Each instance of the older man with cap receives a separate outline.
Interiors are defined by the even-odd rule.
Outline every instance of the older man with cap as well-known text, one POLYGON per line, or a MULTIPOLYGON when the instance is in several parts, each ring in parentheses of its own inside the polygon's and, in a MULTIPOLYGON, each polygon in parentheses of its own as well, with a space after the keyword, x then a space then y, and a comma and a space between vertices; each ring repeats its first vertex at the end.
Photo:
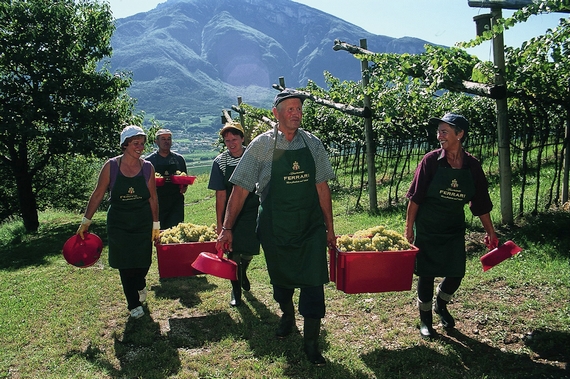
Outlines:
POLYGON ((437 289, 436 301, 433 305, 433 310, 439 315, 443 328, 453 328, 456 322, 447 309, 447 305, 458 288, 465 274, 466 262, 465 239, 465 222, 464 205, 468 204, 473 215, 479 217, 486 232, 484 242, 490 250, 499 244, 490 216, 493 205, 490 199, 487 181, 479 161, 463 149, 462 144, 467 137, 469 124, 463 116, 455 113, 447 113, 441 118, 430 118, 429 123, 437 128, 437 138, 440 144, 440 148, 426 154, 419 164, 407 194, 409 200, 406 217, 405 233, 407 240, 419 248, 416 258, 415 272, 418 277, 417 293, 420 318, 420 335, 424 338, 431 338, 436 335, 432 326, 432 303, 435 277, 444 277, 437 289))
POLYGON ((121 280, 131 318, 137 319, 144 315, 142 304, 147 297, 146 278, 152 259, 152 241, 158 240, 160 229, 158 214, 158 204, 154 176, 154 169, 151 163, 142 159, 146 141, 146 133, 139 126, 129 125, 121 131, 120 144, 123 154, 108 160, 101 169, 96 187, 91 195, 83 218, 77 232, 83 239, 83 233, 88 231, 92 218, 102 201, 106 193, 110 192, 109 205, 107 213, 107 229, 109 252, 109 265, 119 270, 121 280))
POLYGON ((331 196, 328 181, 334 178, 334 173, 323 144, 316 136, 301 128, 303 97, 298 92, 286 89, 275 96, 272 112, 278 122, 275 128, 256 137, 248 146, 230 179, 234 186, 227 207, 221 234, 218 239, 218 247, 232 251, 233 228, 247 196, 253 189, 260 197, 261 202, 257 227, 259 237, 264 251, 274 297, 283 313, 275 335, 281 340, 291 333, 295 324, 295 311, 292 299, 296 288, 300 289, 299 312, 304 318, 304 350, 311 363, 322 367, 326 362, 318 348, 321 320, 325 314, 324 284, 328 282, 327 245, 331 247, 337 245, 333 224, 331 196))
POLYGON ((187 168, 185 160, 183 156, 175 152, 171 151, 172 143, 172 132, 168 129, 161 129, 156 132, 155 143, 159 149, 145 158, 152 163, 157 173, 161 174, 165 179, 165 184, 157 188, 161 226, 165 229, 175 226, 184 221, 184 195, 187 189, 187 185, 178 185, 171 183, 170 175, 175 175, 177 171, 187 173, 187 168))
MULTIPOLYGON (((260 243, 256 233, 256 227, 259 204, 259 197, 252 190, 246 198, 240 213, 232 227, 233 235, 232 251, 228 254, 228 258, 238 263, 238 280, 231 281, 232 287, 230 306, 237 306, 241 305, 241 290, 250 291, 250 283, 246 273, 249 265, 254 255, 259 255, 260 249, 260 243)), ((216 191, 216 210, 217 234, 221 233, 227 202, 234 186, 229 180, 241 158, 245 150, 244 141, 244 129, 240 123, 232 121, 225 124, 220 133, 226 147, 226 150, 215 158, 212 166, 208 188, 216 191)))

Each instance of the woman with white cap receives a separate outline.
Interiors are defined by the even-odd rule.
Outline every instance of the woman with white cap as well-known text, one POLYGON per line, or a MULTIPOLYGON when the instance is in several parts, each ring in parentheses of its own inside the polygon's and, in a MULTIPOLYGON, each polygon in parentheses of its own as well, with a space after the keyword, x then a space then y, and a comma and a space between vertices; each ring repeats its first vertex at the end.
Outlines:
POLYGON ((142 159, 146 141, 146 133, 139 126, 129 125, 121 131, 120 144, 123 154, 108 160, 101 170, 96 187, 91 195, 82 221, 77 232, 82 238, 91 223, 91 219, 109 190, 110 195, 107 216, 107 229, 109 252, 109 263, 111 267, 119 269, 122 284, 131 318, 137 319, 144 315, 142 304, 147 298, 146 277, 151 264, 152 252, 152 242, 159 239, 160 223, 158 219, 158 203, 154 175, 154 169, 151 163, 142 159))
POLYGON ((441 118, 430 118, 429 123, 437 128, 437 136, 440 148, 426 154, 418 166, 407 194, 409 200, 406 217, 405 233, 406 239, 420 249, 416 257, 415 273, 418 277, 417 293, 420 318, 420 335, 424 338, 431 338, 436 335, 432 325, 432 303, 435 277, 445 277, 437 288, 436 301, 433 308, 440 318, 444 328, 453 328, 456 322, 447 309, 447 305, 460 285, 466 268, 465 233, 466 229, 464 207, 468 203, 472 214, 479 217, 486 232, 484 242, 490 250, 499 244, 490 216, 493 205, 488 192, 488 183, 479 161, 463 149, 462 144, 467 137, 469 123, 463 116, 455 113, 447 113, 441 118))

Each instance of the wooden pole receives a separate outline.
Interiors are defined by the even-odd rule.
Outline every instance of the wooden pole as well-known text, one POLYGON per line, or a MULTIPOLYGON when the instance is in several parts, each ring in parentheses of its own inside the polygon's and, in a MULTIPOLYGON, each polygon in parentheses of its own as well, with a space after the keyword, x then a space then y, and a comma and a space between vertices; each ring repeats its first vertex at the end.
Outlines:
MULTIPOLYGON (((273 128, 277 127, 277 123, 274 121, 270 119, 265 116, 259 116, 254 114, 250 114, 249 116, 262 121, 263 122, 273 128)), ((245 110, 239 107, 235 106, 232 105, 232 109, 239 113, 240 114, 246 115, 247 113, 245 110)))
MULTIPOLYGON (((500 191, 502 224, 513 224, 512 193, 512 172, 510 158, 510 145, 508 123, 508 116, 507 97, 496 99, 498 141, 499 166, 500 176, 500 191)), ((505 70, 504 47, 504 40, 503 33, 499 33, 493 37, 493 47, 494 63, 497 68, 497 73, 495 76, 495 84, 505 86, 504 74, 505 70)), ((491 19, 492 24, 496 23, 496 20, 502 18, 502 12, 501 8, 492 8, 491 11, 492 18, 491 19)))
MULTIPOLYGON (((245 119, 244 114, 240 113, 239 112, 240 122, 241 124, 245 131, 245 119)), ((237 101, 238 102, 238 106, 241 106, 242 102, 242 97, 240 96, 238 96, 237 101)))
POLYGON ((233 121, 231 117, 231 115, 229 111, 225 109, 223 109, 222 112, 222 124, 228 123, 233 121))
MULTIPOLYGON (((495 99, 501 98, 506 96, 506 87, 503 85, 491 85, 469 81, 462 81, 459 83, 449 83, 445 89, 463 92, 490 98, 495 99)), ((338 40, 334 40, 333 50, 337 51, 344 50, 352 54, 371 55, 375 55, 375 53, 363 48, 338 40)), ((410 70, 407 71, 410 76, 414 76, 415 73, 410 70)))
MULTIPOLYGON (((316 97, 309 92, 292 89, 288 89, 293 93, 297 94, 318 104, 326 106, 342 112, 346 114, 352 115, 360 117, 372 117, 372 114, 370 108, 360 108, 352 106, 347 104, 339 103, 334 102, 329 100, 316 97)), ((272 87, 280 91, 284 90, 286 88, 276 84, 273 84, 272 87)))
MULTIPOLYGON (((367 154, 368 183, 369 201, 370 212, 374 214, 378 213, 377 191, 376 180, 376 168, 375 164, 376 150, 372 125, 372 118, 369 116, 365 118, 365 135, 367 154)), ((362 84, 364 95, 364 109, 371 109, 371 103, 370 96, 366 93, 366 89, 369 85, 368 60, 365 59, 361 61, 362 79, 362 84)), ((360 39, 360 47, 363 49, 367 49, 367 39, 360 39)))
MULTIPOLYGON (((562 184, 562 204, 565 204, 568 200, 568 180, 570 180, 568 172, 570 171, 570 109, 566 107, 566 129, 564 133, 564 172, 562 184)), ((570 80, 567 85, 570 89, 570 80)))

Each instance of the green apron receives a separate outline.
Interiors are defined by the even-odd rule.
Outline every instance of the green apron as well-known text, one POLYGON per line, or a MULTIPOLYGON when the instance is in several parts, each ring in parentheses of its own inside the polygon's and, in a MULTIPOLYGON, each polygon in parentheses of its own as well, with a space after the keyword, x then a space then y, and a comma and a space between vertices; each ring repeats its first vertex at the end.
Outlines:
POLYGON ((111 193, 110 205, 107 214, 107 229, 109 244, 109 263, 111 267, 119 269, 140 268, 150 267, 152 250, 152 215, 149 202, 150 194, 141 168, 141 174, 134 177, 127 177, 121 174, 120 166, 111 193))
MULTIPOLYGON (((259 203, 259 198, 254 192, 250 192, 245 201, 241 211, 233 225, 232 256, 244 255, 248 256, 255 255, 259 255, 259 251, 260 243, 257 237, 256 229, 259 203)), ((231 193, 233 186, 229 179, 234 171, 235 167, 226 165, 224 179, 226 190, 226 205, 231 193)))
MULTIPOLYGON (((173 158, 169 158, 172 163, 164 164, 155 164, 155 171, 163 176, 165 180, 164 185, 157 187, 157 194, 159 201, 159 218, 163 230, 177 225, 184 220, 184 195, 180 193, 180 186, 176 184, 171 183, 171 175, 175 175, 177 169, 177 165, 173 158)), ((157 161, 160 159, 157 156, 157 161)))
POLYGON ((466 262, 465 241, 465 220, 464 207, 475 194, 475 186, 470 169, 455 169, 443 167, 438 167, 435 175, 428 188, 425 200, 419 207, 415 222, 416 234, 415 244, 419 249, 416 259, 415 273, 419 276, 448 277, 463 277, 465 273, 466 262))
POLYGON ((271 284, 285 288, 298 288, 318 286, 328 282, 328 271, 326 253, 327 241, 324 219, 315 184, 315 162, 305 142, 305 147, 298 150, 290 150, 274 149, 269 192, 260 207, 258 228, 262 246, 264 251, 271 284))

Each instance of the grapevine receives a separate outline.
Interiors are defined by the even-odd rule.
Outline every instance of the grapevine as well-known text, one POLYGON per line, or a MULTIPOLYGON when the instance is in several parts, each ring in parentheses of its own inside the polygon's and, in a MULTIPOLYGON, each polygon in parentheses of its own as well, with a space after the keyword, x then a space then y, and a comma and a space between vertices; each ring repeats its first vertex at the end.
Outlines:
POLYGON ((342 235, 337 238, 337 246, 339 250, 344 252, 357 251, 397 251, 410 249, 410 245, 404 237, 403 235, 393 230, 389 230, 382 226, 376 226, 368 229, 360 230, 351 235, 342 235))
POLYGON ((165 230, 161 231, 160 236, 160 243, 163 244, 182 243, 193 242, 202 242, 215 241, 217 237, 216 229, 215 225, 208 226, 202 225, 198 225, 191 223, 179 223, 178 225, 165 230))

